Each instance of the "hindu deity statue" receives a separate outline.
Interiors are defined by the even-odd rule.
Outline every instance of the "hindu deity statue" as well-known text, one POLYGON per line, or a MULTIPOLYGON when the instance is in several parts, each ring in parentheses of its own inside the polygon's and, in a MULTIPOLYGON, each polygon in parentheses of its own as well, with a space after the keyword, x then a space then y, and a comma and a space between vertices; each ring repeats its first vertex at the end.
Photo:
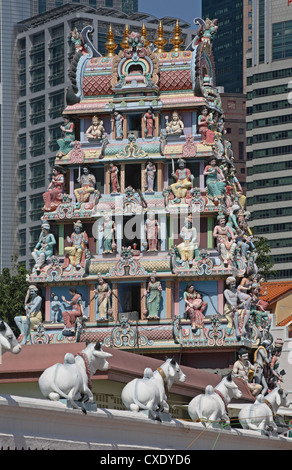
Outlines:
POLYGON ((70 237, 67 237, 67 241, 71 246, 64 248, 65 253, 65 257, 63 265, 63 269, 69 269, 70 265, 76 268, 76 269, 80 269, 85 262, 85 253, 88 248, 88 237, 87 233, 83 229, 82 221, 78 220, 78 221, 74 223, 74 230, 70 237))
POLYGON ((98 277, 98 282, 96 287, 94 290, 94 296, 90 301, 90 302, 95 298, 97 297, 97 301, 98 305, 97 304, 98 312, 98 319, 101 320, 106 320, 112 312, 111 307, 111 296, 112 292, 109 285, 100 274, 98 277))
POLYGON ((37 274, 39 274, 41 269, 45 264, 48 259, 53 255, 54 249, 55 244, 56 246, 56 241, 54 235, 50 231, 50 224, 46 221, 42 223, 41 229, 41 233, 38 241, 32 253, 32 256, 35 262, 34 268, 37 274))
POLYGON ((88 140, 100 140, 104 134, 105 130, 103 126, 103 121, 98 118, 97 116, 93 116, 91 126, 88 128, 86 132, 86 136, 88 137, 88 140))
POLYGON ((68 116, 63 116, 63 121, 64 121, 63 125, 59 126, 63 134, 63 137, 57 140, 57 143, 59 147, 59 149, 56 155, 57 157, 61 158, 69 153, 72 149, 72 143, 74 142, 75 138, 75 126, 68 116))
POLYGON ((66 303, 73 309, 68 311, 64 310, 62 314, 65 327, 62 333, 64 334, 68 333, 74 335, 76 328, 76 322, 77 318, 84 316, 84 311, 81 294, 77 292, 77 289, 72 287, 68 290, 71 296, 71 300, 67 300, 63 295, 61 299, 66 303))
POLYGON ((158 247, 158 242, 159 228, 160 230, 159 224, 155 217, 155 214, 152 212, 150 212, 147 219, 146 218, 145 227, 145 235, 147 240, 148 246, 148 251, 157 251, 158 247))
POLYGON ((207 302, 204 302, 200 293, 196 292, 195 288, 194 288, 193 284, 189 283, 186 288, 184 293, 185 309, 186 315, 190 318, 193 332, 194 330, 195 332, 198 328, 201 329, 205 326, 203 321, 205 316, 204 313, 207 307, 207 302))
POLYGON ((103 234, 103 253, 107 254, 108 253, 112 253, 113 251, 113 245, 115 242, 115 231, 116 229, 114 221, 107 215, 104 216, 104 221, 101 227, 100 226, 100 230, 103 234))
POLYGON ((20 338, 17 338, 21 344, 26 344, 30 339, 30 335, 32 330, 39 325, 42 321, 42 314, 41 310, 42 302, 42 298, 38 292, 38 288, 34 285, 30 285, 27 292, 25 300, 25 306, 26 316, 16 316, 14 319, 15 322, 20 331, 20 338))
POLYGON ((111 193, 118 193, 120 190, 120 186, 118 176, 119 170, 117 166, 112 163, 110 163, 108 173, 109 171, 110 176, 111 186, 111 193))
POLYGON ((214 141, 214 133, 212 130, 213 125, 212 114, 208 111, 207 107, 203 107, 201 111, 201 113, 198 118, 198 128, 200 135, 201 133, 202 142, 205 143, 213 143, 214 141))
POLYGON ((96 179, 94 175, 90 173, 88 167, 84 166, 82 170, 83 174, 79 177, 78 176, 77 182, 81 184, 81 187, 74 190, 74 192, 77 202, 83 203, 89 201, 90 195, 94 193, 95 189, 96 179))
POLYGON ((246 307, 245 302, 240 299, 238 291, 236 285, 236 280, 233 276, 229 276, 226 280, 226 288, 224 291, 224 295, 225 301, 223 313, 228 321, 227 328, 227 332, 230 333, 234 325, 236 337, 239 338, 246 336, 246 326, 249 320, 250 315, 250 311, 246 307))
POLYGON ((154 129, 154 115, 151 109, 152 108, 148 109, 144 116, 145 128, 145 136, 148 137, 153 137, 154 129))
POLYGON ((151 277, 150 275, 150 280, 148 284, 147 289, 144 294, 146 296, 147 300, 147 311, 148 313, 147 318, 149 319, 153 318, 155 319, 159 318, 159 313, 162 295, 162 287, 160 282, 156 277, 156 273, 152 273, 151 277))
POLYGON ((149 161, 146 166, 145 170, 146 176, 146 188, 148 192, 154 192, 154 184, 156 171, 156 167, 153 162, 149 161))
POLYGON ((224 265, 228 265, 229 261, 233 259, 237 245, 236 244, 236 239, 230 226, 226 224, 226 219, 224 214, 219 214, 217 218, 219 224, 216 225, 213 232, 213 236, 217 242, 217 248, 223 260, 224 265))
POLYGON ((172 177, 176 180, 171 186, 171 190, 175 196, 174 202, 180 202, 182 198, 186 197, 188 190, 192 188, 193 184, 194 177, 189 169, 185 167, 185 160, 179 158, 178 163, 178 169, 172 173, 172 177))
POLYGON ((216 159, 211 158, 208 165, 205 166, 204 174, 206 177, 206 184, 208 192, 208 197, 214 200, 212 201, 217 204, 219 199, 223 197, 226 191, 226 187, 225 176, 220 168, 217 164, 216 159))
POLYGON ((113 121, 115 128, 115 138, 118 139, 123 139, 123 124, 124 118, 122 114, 116 111, 115 110, 113 117, 113 121))
POLYGON ((52 178, 46 192, 43 193, 44 204, 43 211, 47 212, 51 212, 56 210, 56 209, 62 201, 62 195, 64 187, 64 181, 65 183, 64 175, 65 171, 61 166, 55 165, 52 172, 52 178))
POLYGON ((181 230, 180 236, 184 241, 177 246, 178 252, 180 256, 181 260, 188 263, 190 267, 193 265, 193 260, 199 258, 199 253, 197 237, 197 231, 192 222, 192 217, 188 216, 185 220, 184 225, 181 230))
POLYGON ((174 135, 179 135, 183 134, 184 124, 180 116, 176 110, 172 114, 172 118, 170 122, 168 120, 168 116, 165 116, 166 124, 166 130, 167 134, 174 135))
POLYGON ((256 368, 249 360, 248 352, 246 348, 242 347, 238 353, 238 357, 237 361, 233 364, 232 377, 238 377, 247 383, 248 388, 254 397, 255 397, 260 393, 262 389, 262 385, 254 383, 252 383, 252 379, 254 375, 256 368))

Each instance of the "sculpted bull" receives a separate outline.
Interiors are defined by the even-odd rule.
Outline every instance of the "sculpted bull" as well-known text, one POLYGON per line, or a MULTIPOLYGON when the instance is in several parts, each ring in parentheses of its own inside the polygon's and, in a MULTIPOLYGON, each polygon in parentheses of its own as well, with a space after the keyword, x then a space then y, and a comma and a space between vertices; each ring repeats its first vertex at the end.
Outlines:
MULTIPOLYGON (((73 407, 77 409, 79 408, 75 401, 76 399, 82 403, 88 402, 93 403, 93 395, 91 391, 91 378, 97 370, 108 371, 109 365, 106 359, 112 356, 110 353, 104 352, 101 347, 99 342, 95 344, 91 343, 79 354, 75 358, 72 353, 67 353, 64 358, 64 364, 58 363, 50 367, 43 372, 39 379, 39 386, 42 393, 46 398, 56 401, 62 398, 69 400, 73 407)), ((86 413, 85 408, 81 407, 82 411, 86 413)))
POLYGON ((235 382, 232 379, 231 373, 224 377, 221 381, 215 388, 209 384, 205 390, 205 394, 200 394, 192 399, 188 406, 188 411, 189 415, 193 421, 200 421, 205 426, 207 425, 216 429, 222 427, 222 420, 228 425, 231 423, 228 415, 228 404, 231 402, 232 398, 241 398, 242 394, 235 382))
POLYGON ((151 416, 155 419, 160 420, 159 412, 169 412, 169 406, 167 402, 167 395, 174 382, 185 382, 186 378, 185 374, 181 370, 175 359, 168 359, 154 372, 149 368, 144 369, 144 377, 140 379, 136 378, 127 384, 122 391, 121 397, 124 404, 127 409, 132 411, 149 410, 151 416))
POLYGON ((275 419, 277 411, 280 406, 287 407, 291 404, 288 398, 288 393, 280 388, 278 387, 267 395, 260 394, 253 404, 246 405, 241 410, 238 416, 240 423, 243 428, 257 431, 263 435, 272 435, 277 436, 277 426, 275 422, 275 419))
POLYGON ((0 319, 0 357, 7 352, 10 352, 14 354, 18 354, 21 350, 21 347, 18 342, 12 330, 7 323, 0 319))

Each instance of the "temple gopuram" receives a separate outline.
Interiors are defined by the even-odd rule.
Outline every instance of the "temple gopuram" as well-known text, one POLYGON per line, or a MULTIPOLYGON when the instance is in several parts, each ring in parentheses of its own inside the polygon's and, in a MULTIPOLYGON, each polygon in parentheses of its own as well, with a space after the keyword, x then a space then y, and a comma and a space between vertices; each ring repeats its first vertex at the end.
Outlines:
POLYGON ((43 196, 44 202, 40 239, 32 253, 35 265, 29 277, 29 290, 26 306, 31 315, 28 323, 18 323, 21 333, 19 340, 23 344, 51 344, 99 341, 103 345, 158 358, 176 353, 180 355, 182 364, 198 367, 227 369, 234 361, 236 351, 243 345, 251 351, 258 347, 268 329, 268 317, 260 297, 262 279, 257 274, 256 253, 248 223, 249 214, 246 209, 246 199, 235 174, 233 151, 224 130, 224 112, 216 85, 212 46, 217 30, 217 21, 195 19, 198 28, 191 44, 184 47, 179 23, 175 25, 171 41, 173 48, 169 52, 164 50, 166 42, 162 24, 158 26, 156 38, 150 44, 145 27, 138 31, 125 30, 123 42, 117 45, 112 28, 108 31, 105 56, 101 55, 90 40, 91 26, 71 32, 76 51, 69 69, 71 84, 66 93, 67 102, 51 182, 43 196))

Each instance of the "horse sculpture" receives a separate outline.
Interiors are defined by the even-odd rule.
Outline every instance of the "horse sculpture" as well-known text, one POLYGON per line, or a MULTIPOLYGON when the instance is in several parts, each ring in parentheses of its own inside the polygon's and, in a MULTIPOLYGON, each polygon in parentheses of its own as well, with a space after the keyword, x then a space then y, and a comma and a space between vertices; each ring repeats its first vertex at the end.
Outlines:
POLYGON ((189 415, 193 421, 200 421, 205 427, 207 423, 212 428, 218 429, 222 427, 222 421, 226 423, 226 428, 231 423, 228 414, 228 410, 227 406, 231 402, 232 398, 241 398, 242 394, 238 387, 232 379, 231 372, 226 377, 224 377, 218 385, 214 388, 210 385, 207 386, 205 390, 205 394, 200 394, 192 399, 188 406, 188 411, 189 415))
POLYGON ((145 368, 143 378, 136 378, 127 384, 122 391, 121 397, 124 404, 127 409, 133 411, 146 410, 150 411, 150 415, 153 419, 160 420, 159 412, 169 412, 169 406, 166 400, 169 391, 174 382, 185 382, 186 378, 185 374, 181 370, 175 359, 168 359, 154 372, 149 368, 145 368))
POLYGON ((288 407, 290 403, 287 392, 278 387, 267 395, 260 394, 257 398, 254 403, 244 406, 240 412, 238 417, 242 428, 257 431, 263 435, 272 435, 277 436, 277 426, 275 422, 275 419, 277 411, 280 406, 288 407))

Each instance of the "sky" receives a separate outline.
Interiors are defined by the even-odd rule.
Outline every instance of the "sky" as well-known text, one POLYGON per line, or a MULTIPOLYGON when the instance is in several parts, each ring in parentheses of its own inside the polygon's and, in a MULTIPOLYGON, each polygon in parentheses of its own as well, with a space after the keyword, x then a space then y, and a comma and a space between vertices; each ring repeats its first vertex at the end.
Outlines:
POLYGON ((139 11, 141 12, 148 13, 156 17, 161 18, 167 16, 178 18, 188 22, 192 28, 197 29, 197 26, 194 25, 193 21, 195 17, 201 17, 201 6, 202 0, 139 0, 139 11))

